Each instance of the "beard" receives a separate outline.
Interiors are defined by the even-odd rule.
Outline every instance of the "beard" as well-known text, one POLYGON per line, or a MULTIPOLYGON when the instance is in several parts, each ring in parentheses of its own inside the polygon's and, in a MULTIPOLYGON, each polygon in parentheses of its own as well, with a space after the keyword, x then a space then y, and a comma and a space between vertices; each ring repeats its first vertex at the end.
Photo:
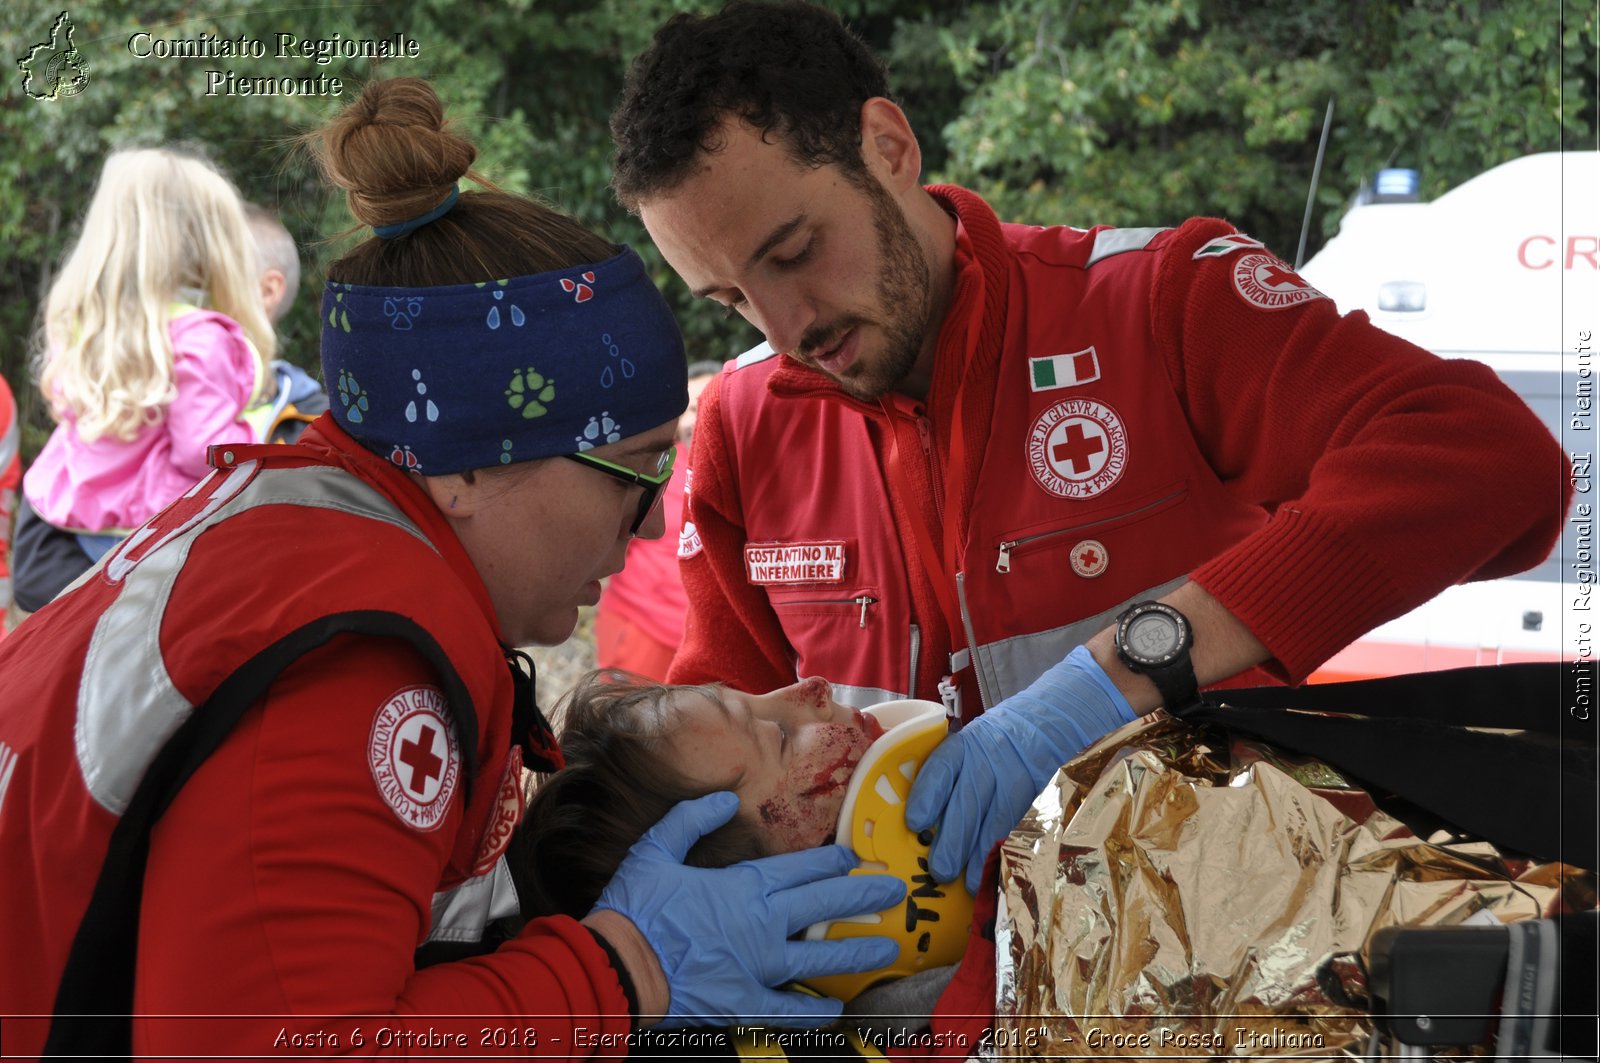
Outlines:
POLYGON ((926 259, 901 207, 874 178, 865 174, 853 182, 870 200, 880 268, 877 289, 877 319, 856 315, 809 330, 802 336, 799 352, 803 362, 823 372, 814 360, 814 353, 830 350, 852 328, 876 324, 884 337, 881 351, 864 350, 842 376, 833 376, 846 393, 859 400, 874 401, 896 388, 915 367, 931 322, 931 283, 926 259))

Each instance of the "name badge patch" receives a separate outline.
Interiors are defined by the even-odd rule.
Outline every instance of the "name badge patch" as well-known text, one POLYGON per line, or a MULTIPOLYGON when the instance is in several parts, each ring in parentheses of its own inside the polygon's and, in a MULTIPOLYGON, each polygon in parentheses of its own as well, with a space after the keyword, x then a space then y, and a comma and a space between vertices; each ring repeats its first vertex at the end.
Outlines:
POLYGON ((755 585, 838 583, 844 580, 846 559, 845 542, 841 540, 750 544, 745 547, 748 581, 755 585))

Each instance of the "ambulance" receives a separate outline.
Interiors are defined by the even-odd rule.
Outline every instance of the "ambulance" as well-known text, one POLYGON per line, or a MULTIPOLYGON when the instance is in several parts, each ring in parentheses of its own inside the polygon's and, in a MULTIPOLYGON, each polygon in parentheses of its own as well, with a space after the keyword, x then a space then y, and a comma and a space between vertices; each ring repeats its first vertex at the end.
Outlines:
MULTIPOLYGON (((1489 365, 1537 413, 1570 456, 1575 493, 1560 542, 1547 560, 1518 576, 1451 587, 1421 607, 1372 631, 1331 660, 1311 678, 1315 682, 1521 661, 1594 659, 1600 616, 1594 525, 1600 500, 1594 463, 1600 444, 1595 333, 1600 327, 1600 152, 1552 152, 1521 157, 1480 174, 1428 203, 1417 202, 1412 171, 1383 171, 1372 189, 1357 196, 1334 238, 1300 270, 1304 279, 1336 302, 1341 311, 1365 310, 1375 324, 1443 357, 1476 359, 1489 365)), ((1461 475, 1443 466, 1437 476, 1461 475)))

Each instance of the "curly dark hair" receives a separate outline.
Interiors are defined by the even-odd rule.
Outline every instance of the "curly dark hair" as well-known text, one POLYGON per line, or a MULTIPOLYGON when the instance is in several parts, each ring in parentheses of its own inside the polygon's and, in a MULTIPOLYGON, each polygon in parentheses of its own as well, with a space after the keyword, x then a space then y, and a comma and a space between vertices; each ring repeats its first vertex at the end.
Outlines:
MULTIPOLYGON (((566 766, 538 784, 507 856, 526 919, 562 913, 579 919, 588 914, 634 843, 679 801, 701 797, 717 788, 692 784, 661 757, 666 736, 661 706, 675 690, 694 690, 719 701, 722 695, 716 687, 665 687, 614 669, 590 672, 575 685, 560 713, 564 719, 560 740, 566 766)), ((725 825, 702 837, 689 851, 686 862, 696 867, 721 867, 768 854, 754 821, 741 812, 725 825)))
POLYGON ((632 212, 647 198, 675 187, 689 174, 699 153, 719 150, 716 134, 724 118, 733 114, 760 130, 764 138, 779 137, 799 163, 813 167, 835 163, 853 177, 866 172, 860 149, 860 108, 871 97, 888 96, 887 71, 864 43, 833 13, 803 0, 780 0, 776 3, 735 0, 713 16, 676 15, 660 27, 648 49, 633 61, 610 125, 614 142, 613 187, 619 202, 632 212))

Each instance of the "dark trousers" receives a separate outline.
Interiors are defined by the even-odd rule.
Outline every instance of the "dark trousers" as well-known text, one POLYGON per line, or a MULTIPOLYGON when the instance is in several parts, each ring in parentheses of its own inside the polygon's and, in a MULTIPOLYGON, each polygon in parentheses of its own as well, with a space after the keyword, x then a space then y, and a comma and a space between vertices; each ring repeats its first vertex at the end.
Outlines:
POLYGON ((18 609, 31 614, 42 607, 95 563, 81 547, 75 534, 45 522, 30 506, 25 496, 19 494, 12 548, 13 601, 18 609))

